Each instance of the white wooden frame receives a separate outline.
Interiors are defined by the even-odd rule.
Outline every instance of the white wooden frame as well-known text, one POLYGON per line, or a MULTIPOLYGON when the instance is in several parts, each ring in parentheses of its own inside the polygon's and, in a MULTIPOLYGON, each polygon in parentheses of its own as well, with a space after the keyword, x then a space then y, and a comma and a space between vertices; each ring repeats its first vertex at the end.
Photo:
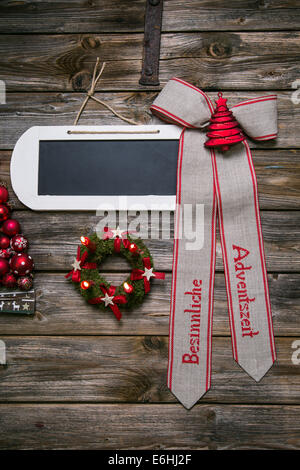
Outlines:
POLYGON ((23 134, 16 143, 11 160, 11 177, 13 189, 22 203, 34 210, 159 210, 175 210, 176 196, 151 195, 143 196, 128 196, 121 194, 117 196, 66 196, 38 195, 39 142, 45 140, 132 140, 154 140, 179 139, 181 130, 178 126, 170 125, 150 125, 128 126, 123 125, 119 126, 54 126, 32 127, 23 134))

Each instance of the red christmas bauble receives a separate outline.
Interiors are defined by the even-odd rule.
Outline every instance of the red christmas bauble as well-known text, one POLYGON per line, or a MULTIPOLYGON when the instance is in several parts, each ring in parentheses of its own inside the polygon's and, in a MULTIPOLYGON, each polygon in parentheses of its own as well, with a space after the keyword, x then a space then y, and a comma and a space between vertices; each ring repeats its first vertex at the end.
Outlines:
POLYGON ((1 222, 8 219, 9 215, 10 215, 10 211, 7 205, 5 204, 0 203, 0 222, 1 222))
POLYGON ((17 234, 11 239, 10 244, 12 249, 16 252, 21 252, 27 249, 28 247, 28 240, 21 234, 17 234))
POLYGON ((13 252, 11 248, 7 248, 5 249, 0 249, 0 258, 8 259, 12 256, 13 252))
POLYGON ((4 203, 7 202, 7 201, 9 197, 8 191, 6 187, 2 185, 0 185, 0 203, 4 203))
POLYGON ((0 249, 5 249, 9 247, 10 245, 10 239, 7 235, 1 234, 0 237, 0 249))
POLYGON ((19 275, 19 276, 23 276, 30 273, 33 269, 34 265, 32 258, 28 254, 24 253, 18 253, 13 256, 10 261, 10 266, 13 273, 19 275))
POLYGON ((9 272, 10 269, 8 261, 6 259, 0 258, 0 276, 4 276, 5 274, 9 272))
POLYGON ((19 222, 15 219, 8 219, 3 223, 2 230, 6 235, 12 237, 19 233, 20 231, 20 226, 19 222))
POLYGON ((15 277, 12 273, 8 273, 6 274, 5 274, 2 280, 3 285, 6 287, 10 288, 14 287, 17 283, 17 281, 15 277))
POLYGON ((31 277, 29 276, 24 276, 19 278, 18 278, 17 282, 18 286, 21 290, 28 290, 32 287, 33 283, 33 281, 31 277))

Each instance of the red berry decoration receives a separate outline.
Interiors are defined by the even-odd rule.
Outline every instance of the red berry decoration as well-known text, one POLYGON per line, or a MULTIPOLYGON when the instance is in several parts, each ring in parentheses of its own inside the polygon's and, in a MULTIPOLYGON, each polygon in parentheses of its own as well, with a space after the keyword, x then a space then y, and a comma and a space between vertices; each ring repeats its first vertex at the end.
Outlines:
POLYGON ((28 241, 23 235, 19 234, 17 234, 11 239, 10 244, 12 250, 18 253, 19 252, 25 251, 28 247, 28 241))
POLYGON ((0 276, 4 276, 5 274, 9 272, 10 268, 8 261, 6 259, 0 258, 0 276))
POLYGON ((13 256, 10 261, 10 266, 13 273, 20 276, 23 276, 30 273, 33 269, 34 265, 32 258, 28 254, 24 253, 18 253, 13 256))
POLYGON ((2 280, 3 285, 8 288, 12 288, 16 286, 17 282, 17 280, 15 276, 11 273, 6 273, 8 274, 5 274, 2 280))
POLYGON ((1 186, 0 184, 0 203, 4 203, 8 201, 9 196, 7 188, 2 184, 1 186))
POLYGON ((1 234, 0 237, 0 249, 5 249, 9 247, 10 245, 10 239, 7 235, 1 234))
POLYGON ((21 290, 28 290, 32 287, 33 283, 33 281, 31 277, 29 276, 24 276, 19 278, 18 278, 17 282, 18 286, 21 290))
POLYGON ((12 237, 19 233, 20 231, 20 226, 19 222, 15 219, 8 219, 3 223, 2 230, 3 232, 10 237, 12 237))
POLYGON ((13 252, 10 247, 6 249, 0 249, 0 258, 8 259, 12 256, 13 252))

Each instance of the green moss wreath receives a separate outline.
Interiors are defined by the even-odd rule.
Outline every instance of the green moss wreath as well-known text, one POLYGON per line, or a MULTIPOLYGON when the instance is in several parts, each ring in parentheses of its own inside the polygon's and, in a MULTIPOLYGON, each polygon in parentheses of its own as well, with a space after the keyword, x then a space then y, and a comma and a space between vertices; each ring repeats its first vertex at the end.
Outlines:
POLYGON ((85 237, 81 237, 82 246, 78 245, 77 256, 72 265, 73 269, 65 276, 67 278, 71 277, 72 281, 88 303, 96 305, 104 311, 108 307, 112 310, 118 320, 122 317, 119 307, 120 304, 125 308, 132 308, 142 303, 144 297, 150 290, 150 282, 151 278, 165 279, 164 273, 154 272, 153 260, 149 251, 141 239, 133 239, 127 232, 123 232, 118 228, 114 230, 106 228, 101 240, 95 232, 90 238, 85 237), (117 255, 125 257, 132 267, 132 271, 125 281, 120 286, 114 286, 107 282, 105 278, 101 276, 98 270, 102 262, 108 257, 113 255, 117 255))

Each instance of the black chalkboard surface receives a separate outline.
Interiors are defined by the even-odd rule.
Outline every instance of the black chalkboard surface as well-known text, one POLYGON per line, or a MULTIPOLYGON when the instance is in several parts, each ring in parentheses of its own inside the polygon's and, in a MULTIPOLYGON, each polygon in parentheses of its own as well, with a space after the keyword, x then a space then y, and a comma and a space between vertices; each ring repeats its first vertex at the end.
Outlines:
POLYGON ((154 195, 176 195, 176 177, 179 140, 77 140, 71 141, 63 140, 57 141, 45 140, 39 142, 38 195, 75 196, 154 195))

